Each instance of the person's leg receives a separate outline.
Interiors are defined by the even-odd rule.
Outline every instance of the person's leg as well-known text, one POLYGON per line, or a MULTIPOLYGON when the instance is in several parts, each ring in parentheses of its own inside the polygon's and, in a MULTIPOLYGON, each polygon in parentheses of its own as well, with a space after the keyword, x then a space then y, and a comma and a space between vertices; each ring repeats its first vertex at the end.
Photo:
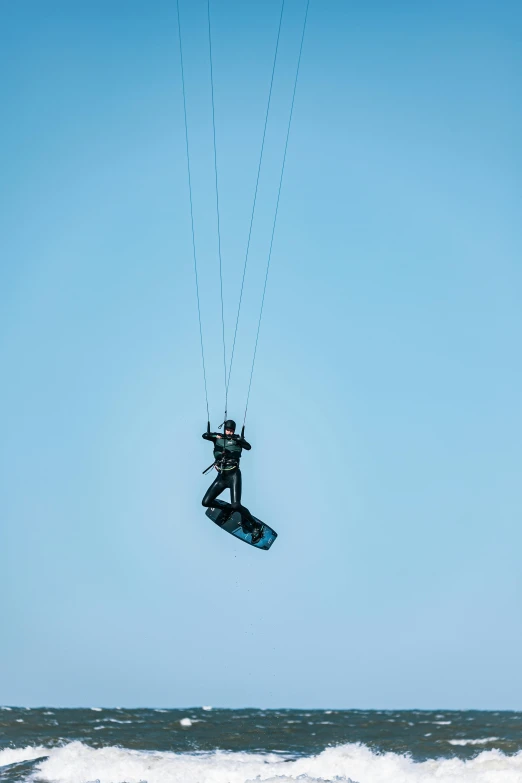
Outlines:
POLYGON ((202 505, 209 508, 213 506, 215 500, 224 490, 227 486, 227 483, 222 475, 218 473, 217 477, 208 489, 202 501, 202 505))
POLYGON ((241 505, 242 483, 242 479, 240 469, 238 468, 230 473, 229 481, 232 512, 238 511, 243 517, 243 515, 248 519, 250 515, 249 511, 241 505))
POLYGON ((242 525, 246 531, 251 533, 261 526, 256 522, 247 508, 241 504, 242 484, 242 479, 240 470, 238 467, 233 473, 230 478, 230 487, 232 512, 237 511, 241 514, 242 520, 242 525))

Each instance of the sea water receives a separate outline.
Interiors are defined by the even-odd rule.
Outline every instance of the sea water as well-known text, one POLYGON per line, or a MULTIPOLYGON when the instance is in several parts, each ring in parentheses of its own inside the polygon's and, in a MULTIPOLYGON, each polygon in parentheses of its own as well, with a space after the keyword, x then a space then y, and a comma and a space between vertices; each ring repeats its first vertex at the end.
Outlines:
POLYGON ((233 783, 312 783, 324 781, 363 783, 522 783, 522 712, 447 711, 281 710, 242 709, 229 711, 208 706, 186 709, 133 709, 92 707, 87 709, 24 708, 0 707, 0 781, 30 781, 34 783, 233 783))

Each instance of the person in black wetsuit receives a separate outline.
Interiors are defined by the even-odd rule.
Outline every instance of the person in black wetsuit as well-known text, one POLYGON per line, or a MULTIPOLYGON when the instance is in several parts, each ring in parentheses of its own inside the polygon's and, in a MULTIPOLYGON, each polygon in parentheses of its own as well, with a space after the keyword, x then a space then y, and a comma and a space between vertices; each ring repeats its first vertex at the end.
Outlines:
POLYGON ((244 438, 244 427, 240 436, 235 435, 236 423, 232 420, 225 420, 224 425, 224 435, 210 432, 210 422, 207 426, 207 431, 202 437, 213 442, 215 463, 210 467, 215 467, 219 474, 208 489, 202 501, 203 507, 213 507, 215 499, 226 489, 230 488, 231 502, 230 514, 238 511, 241 515, 243 529, 252 535, 252 543, 256 543, 262 537, 263 528, 252 516, 249 510, 241 504, 242 481, 241 472, 239 466, 242 450, 250 450, 251 446, 244 438))

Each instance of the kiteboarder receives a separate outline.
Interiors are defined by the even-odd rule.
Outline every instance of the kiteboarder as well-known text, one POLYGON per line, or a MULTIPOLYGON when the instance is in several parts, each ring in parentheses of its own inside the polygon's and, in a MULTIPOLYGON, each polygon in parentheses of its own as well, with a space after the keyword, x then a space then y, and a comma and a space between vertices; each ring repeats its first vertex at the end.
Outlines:
POLYGON ((244 530, 252 535, 252 543, 259 541, 263 535, 263 527, 252 516, 249 510, 241 504, 242 480, 239 464, 243 448, 250 451, 251 445, 244 439, 244 426, 240 436, 235 434, 236 425, 233 420, 229 419, 224 422, 224 435, 220 433, 210 433, 210 422, 207 423, 207 430, 202 437, 213 442, 214 446, 214 462, 207 470, 214 468, 218 471, 218 475, 208 489, 202 501, 202 505, 208 508, 213 507, 215 499, 226 489, 230 489, 231 502, 229 516, 236 511, 240 513, 242 520, 241 524, 244 530))

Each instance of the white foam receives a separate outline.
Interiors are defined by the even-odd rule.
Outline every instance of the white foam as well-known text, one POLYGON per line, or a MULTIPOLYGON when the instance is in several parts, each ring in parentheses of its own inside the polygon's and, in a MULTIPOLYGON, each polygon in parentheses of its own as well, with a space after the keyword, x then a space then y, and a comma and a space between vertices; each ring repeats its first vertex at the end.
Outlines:
POLYGON ((24 748, 7 748, 0 751, 0 767, 11 764, 32 760, 49 754, 49 750, 42 746, 29 746, 24 748))
POLYGON ((188 727, 192 726, 193 721, 189 718, 185 717, 186 718, 182 718, 179 722, 181 726, 188 727))
POLYGON ((449 744, 456 746, 479 745, 499 741, 500 737, 487 737, 489 738, 473 739, 458 739, 448 740, 449 744))
POLYGON ((90 707, 91 711, 99 712, 103 711, 102 708, 96 707, 90 707))
POLYGON ((522 779, 522 752, 508 757, 498 750, 482 751, 472 760, 434 759, 423 762, 414 762, 407 756, 392 753, 376 754, 363 745, 351 744, 327 749, 316 756, 294 759, 285 758, 275 754, 234 753, 219 751, 208 753, 183 754, 138 751, 117 747, 92 748, 77 741, 61 747, 49 749, 40 748, 10 749, 0 752, 0 765, 48 755, 48 759, 39 763, 32 779, 48 783, 88 783, 96 780, 102 783, 278 783, 297 781, 301 783, 317 783, 321 781, 364 783, 519 783, 522 779))
POLYGON ((212 706, 204 706, 201 708, 205 711, 211 711, 213 709, 212 706))

